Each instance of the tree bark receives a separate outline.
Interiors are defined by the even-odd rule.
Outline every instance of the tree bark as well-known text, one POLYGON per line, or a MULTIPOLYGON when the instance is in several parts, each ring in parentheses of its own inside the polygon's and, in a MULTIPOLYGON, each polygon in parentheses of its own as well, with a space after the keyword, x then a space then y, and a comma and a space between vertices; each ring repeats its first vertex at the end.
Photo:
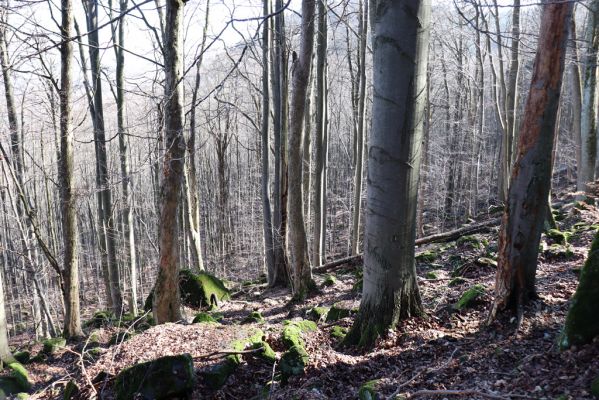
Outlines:
POLYGON ((299 54, 294 53, 294 58, 292 68, 292 93, 290 105, 290 118, 288 144, 288 197, 289 231, 288 243, 290 263, 293 276, 292 283, 292 293, 299 299, 304 298, 313 285, 311 271, 307 251, 307 240, 303 216, 302 193, 302 170, 301 147, 306 97, 310 74, 310 67, 313 50, 316 0, 302 0, 301 40, 299 54))
POLYGON ((568 25, 572 10, 572 3, 554 2, 544 3, 539 39, 529 94, 526 104, 525 113, 520 129, 521 133, 518 144, 518 153, 511 176, 508 200, 503 217, 499 240, 499 252, 495 291, 495 299, 489 320, 493 319, 498 310, 508 307, 520 310, 520 306, 536 296, 535 279, 539 243, 546 211, 545 205, 549 191, 552 167, 551 162, 556 122, 558 111, 568 32, 568 25))
POLYGON ((60 147, 59 172, 64 251, 62 276, 64 284, 64 300, 65 304, 64 335, 68 338, 83 336, 80 317, 78 250, 78 234, 76 210, 76 197, 74 191, 74 166, 72 118, 72 111, 71 107, 72 99, 72 77, 73 47, 70 39, 73 35, 73 19, 72 0, 61 0, 61 37, 64 38, 60 46, 61 61, 60 114, 60 147))
POLYGON ((364 241, 364 278, 363 295, 358 316, 346 338, 346 343, 370 346, 399 320, 423 313, 416 277, 414 247, 415 243, 417 198, 426 97, 426 82, 429 40, 430 2, 416 0, 400 2, 389 0, 373 0, 371 4, 373 39, 374 98, 372 131, 369 139, 366 219, 364 241))
POLYGON ((159 263, 159 271, 154 291, 153 312, 156 323, 173 322, 181 320, 180 297, 178 280, 179 270, 178 221, 177 214, 179 206, 184 164, 185 144, 183 129, 183 88, 182 81, 183 57, 182 29, 184 4, 183 0, 166 0, 166 21, 164 66, 165 70, 165 137, 166 147, 164 156, 160 200, 159 239, 160 246, 159 263))

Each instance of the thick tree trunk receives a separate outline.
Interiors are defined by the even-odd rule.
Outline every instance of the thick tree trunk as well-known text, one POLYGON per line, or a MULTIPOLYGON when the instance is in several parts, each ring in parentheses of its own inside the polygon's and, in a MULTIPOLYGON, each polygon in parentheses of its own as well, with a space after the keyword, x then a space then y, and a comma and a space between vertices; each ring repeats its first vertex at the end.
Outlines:
POLYGON ((62 277, 64 284, 64 299, 65 305, 64 334, 67 338, 83 336, 81 325, 80 314, 78 255, 78 235, 76 209, 76 199, 74 191, 73 136, 71 116, 72 112, 71 106, 72 100, 71 94, 72 82, 71 74, 73 57, 73 50, 72 41, 66 38, 73 37, 73 13, 71 0, 61 0, 62 15, 61 32, 62 42, 60 48, 61 57, 60 120, 60 156, 59 163, 60 194, 62 217, 64 251, 62 277))
POLYGON ((166 148, 164 157, 161 189, 159 229, 159 271, 154 290, 153 312, 156 323, 173 322, 181 320, 179 284, 178 285, 179 266, 178 213, 184 165, 185 145, 183 129, 183 86, 181 81, 183 65, 182 53, 183 49, 182 30, 184 4, 183 0, 166 0, 166 21, 164 66, 165 70, 165 136, 166 148))
POLYGON ((371 15, 373 19, 373 75, 374 93, 372 132, 369 139, 366 223, 364 239, 364 278, 363 295, 358 316, 346 339, 347 343, 368 346, 400 320, 423 312, 419 291, 417 286, 414 254, 416 230, 416 212, 426 94, 426 82, 429 40, 430 2, 417 0, 401 2, 390 0, 376 0, 371 2, 371 15))
MULTIPOLYGON (((585 35, 586 49, 584 57, 584 65, 582 89, 581 136, 581 161, 578 166, 577 183, 577 189, 582 192, 587 190, 587 183, 594 181, 594 171, 597 155, 596 144, 597 146, 596 86, 597 76, 596 78, 599 46, 599 0, 592 0, 588 7, 587 25, 585 35)), ((578 198, 582 200, 587 198, 583 195, 578 198)))
POLYGON ((535 296, 535 278, 539 243, 546 211, 545 205, 549 191, 551 176, 551 156, 555 134, 568 33, 568 25, 572 10, 572 3, 548 2, 543 7, 540 32, 529 95, 526 104, 524 119, 521 124, 517 158, 512 171, 508 200, 503 217, 499 240, 499 252, 494 304, 489 320, 493 319, 497 311, 506 307, 517 308, 535 296))
POLYGON ((301 146, 306 97, 310 74, 310 67, 313 51, 316 0, 302 0, 301 42, 299 54, 294 53, 294 58, 292 68, 292 93, 290 105, 290 118, 288 144, 288 191, 289 232, 288 243, 290 263, 293 277, 292 282, 292 292, 298 298, 303 298, 312 287, 313 283, 307 251, 307 240, 303 217, 302 194, 302 171, 301 146))
POLYGON ((599 320, 597 317, 597 304, 599 304, 599 231, 595 237, 584 266, 581 272, 578 287, 570 303, 570 308, 567 316, 563 333, 560 339, 560 347, 565 348, 575 345, 580 345, 590 343, 595 337, 599 336, 599 320))

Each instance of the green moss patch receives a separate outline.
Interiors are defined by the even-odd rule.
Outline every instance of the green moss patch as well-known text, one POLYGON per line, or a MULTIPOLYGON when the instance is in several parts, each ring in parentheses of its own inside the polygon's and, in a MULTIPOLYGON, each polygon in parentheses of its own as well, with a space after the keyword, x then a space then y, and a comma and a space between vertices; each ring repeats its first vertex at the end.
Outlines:
POLYGON ((22 364, 26 364, 30 361, 31 357, 30 352, 28 351, 18 351, 13 354, 13 356, 15 359, 17 361, 22 364))
POLYGON ((31 388, 31 384, 29 380, 29 376, 27 371, 23 365, 18 362, 14 362, 7 365, 11 371, 11 376, 15 378, 22 390, 19 391, 29 391, 31 388))
POLYGON ((497 261, 491 258, 485 257, 480 257, 476 260, 476 264, 480 266, 486 266, 493 267, 497 267, 497 261))
POLYGON ((430 280, 434 280, 439 278, 438 271, 429 271, 425 274, 425 278, 430 280))
POLYGON ((61 337, 58 337, 49 339, 43 341, 43 347, 41 352, 46 355, 51 355, 55 353, 59 348, 67 346, 66 345, 66 339, 61 337))
POLYGON ((564 245, 555 243, 543 249, 543 255, 548 258, 563 259, 568 259, 574 256, 574 253, 569 245, 564 245))
POLYGON ((333 326, 330 333, 332 337, 338 340, 343 340, 347 334, 348 330, 348 328, 339 326, 333 326))
POLYGON ((323 285, 326 286, 332 286, 336 284, 337 282, 337 280, 335 276, 331 274, 328 274, 325 278, 323 282, 323 285))
POLYGON ((330 309, 327 315, 326 322, 332 322, 348 317, 352 314, 354 310, 345 306, 343 303, 335 303, 330 309))
POLYGON ((252 311, 250 314, 245 317, 242 321, 242 323, 264 323, 265 321, 264 317, 262 315, 259 311, 252 311))
POLYGON ((84 323, 84 326, 88 328, 99 328, 103 327, 108 326, 113 322, 114 316, 112 312, 104 310, 96 311, 91 318, 84 323))
POLYGON ((477 236, 473 235, 466 235, 458 238, 456 242, 458 245, 472 247, 470 248, 476 249, 480 249, 484 247, 484 243, 477 236))
POLYGON ((462 277, 457 276, 457 277, 452 278, 448 284, 449 287, 457 286, 468 281, 462 277))
POLYGON ((372 380, 363 384, 360 388, 358 392, 358 396, 359 400, 377 400, 382 399, 378 392, 378 388, 380 384, 380 380, 372 380))
POLYGON ((192 323, 219 323, 219 321, 210 314, 205 312, 201 312, 197 314, 196 315, 193 320, 192 323))
POLYGON ((591 383, 590 391, 592 395, 599 398, 599 376, 595 378, 591 383))
POLYGON ((13 376, 0 376, 0 399, 5 399, 12 395, 16 395, 16 394, 29 389, 23 389, 21 385, 17 379, 13 376))
POLYGON ((474 301, 475 300, 485 293, 485 287, 480 284, 476 284, 465 291, 461 296, 457 303, 452 307, 456 310, 461 310, 470 306, 471 306, 474 301))
POLYGON ((315 307, 311 309, 310 309, 307 314, 310 319, 314 321, 320 322, 325 320, 329 311, 329 307, 315 307))
POLYGON ((152 361, 141 363, 125 369, 118 374, 116 378, 114 387, 117 400, 129 400, 134 398, 157 399, 166 399, 178 396, 185 396, 193 389, 194 381, 193 361, 190 354, 179 355, 162 357, 152 361))
POLYGON ((550 239, 555 243, 563 245, 567 244, 571 236, 571 232, 564 232, 557 229, 550 229, 545 232, 546 237, 550 239))
POLYGON ((426 263, 432 263, 439 257, 438 253, 432 250, 426 250, 426 251, 416 254, 415 258, 417 262, 426 263))
POLYGON ((303 346, 293 346, 283 354, 280 361, 279 366, 280 371, 282 376, 282 380, 285 382, 290 376, 303 374, 305 367, 309 361, 309 357, 308 354, 303 346))
POLYGON ((70 380, 65 387, 63 394, 63 400, 73 400, 79 391, 79 390, 78 386, 74 380, 70 380))

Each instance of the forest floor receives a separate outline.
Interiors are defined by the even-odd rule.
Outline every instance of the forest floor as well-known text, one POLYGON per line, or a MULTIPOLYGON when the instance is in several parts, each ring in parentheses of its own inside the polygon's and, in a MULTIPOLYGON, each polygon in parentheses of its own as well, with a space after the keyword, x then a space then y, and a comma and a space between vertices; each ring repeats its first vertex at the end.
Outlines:
MULTIPOLYGON (((373 380, 382 400, 401 393, 405 398, 451 398, 442 391, 455 390, 461 393, 461 398, 534 399, 591 399, 590 382, 599 376, 599 342, 559 352, 556 344, 568 309, 568 301, 576 288, 578 272, 583 264, 599 218, 599 212, 593 208, 564 202, 558 210, 560 231, 572 231, 568 246, 555 245, 555 239, 543 235, 543 251, 540 256, 537 272, 537 286, 540 298, 524 309, 523 320, 518 330, 515 315, 504 313, 488 327, 486 321, 491 303, 495 272, 494 259, 496 255, 498 228, 456 242, 436 244, 418 248, 418 281, 427 316, 402 322, 370 351, 342 347, 332 333, 335 326, 351 327, 352 315, 334 322, 319 321, 317 330, 302 334, 310 360, 304 374, 291 377, 285 385, 276 380, 273 365, 250 355, 244 355, 242 364, 219 390, 210 390, 202 379, 202 371, 223 359, 213 352, 231 350, 230 343, 257 327, 264 331, 266 339, 279 356, 283 348, 280 338, 284 320, 302 318, 315 306, 341 305, 351 310, 359 307, 360 291, 355 288, 361 266, 345 266, 332 271, 336 281, 330 286, 323 285, 328 276, 315 276, 320 292, 299 305, 292 303, 289 293, 283 289, 271 290, 260 284, 238 286, 232 301, 223 304, 219 310, 224 315, 221 324, 193 324, 186 322, 153 327, 111 347, 107 343, 117 328, 109 326, 97 330, 102 344, 96 358, 81 357, 82 343, 61 350, 44 361, 26 365, 35 386, 33 399, 60 399, 67 381, 75 380, 81 389, 78 398, 113 398, 112 377, 125 367, 160 356, 187 353, 194 357, 194 365, 198 378, 192 399, 356 399, 363 383, 373 380), (459 311, 454 307, 461 295, 476 283, 485 288, 474 302, 459 311), (243 319, 254 310, 262 313, 265 322, 242 324, 243 319)), ((32 354, 40 349, 38 344, 29 348, 32 354)), ((190 320, 194 314, 187 310, 190 320)))

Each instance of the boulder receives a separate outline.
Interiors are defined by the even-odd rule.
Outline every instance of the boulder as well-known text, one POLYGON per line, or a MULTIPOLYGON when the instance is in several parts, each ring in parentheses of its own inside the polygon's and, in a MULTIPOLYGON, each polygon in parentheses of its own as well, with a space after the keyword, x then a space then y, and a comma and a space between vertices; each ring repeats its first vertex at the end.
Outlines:
POLYGON ((59 348, 66 346, 66 339, 61 337, 58 337, 49 339, 43 341, 43 347, 41 352, 45 355, 51 355, 55 353, 59 348))
POLYGON ((179 355, 162 357, 154 360, 138 364, 125 369, 116 376, 114 388, 117 400, 130 400, 134 399, 147 400, 157 400, 168 399, 178 396, 186 396, 193 388, 195 379, 193 367, 193 361, 190 354, 179 355))
POLYGON ((476 299, 480 296, 485 293, 485 287, 480 284, 476 284, 465 291, 461 296, 457 303, 452 307, 456 310, 460 310, 464 308, 469 307, 475 299, 476 299))

